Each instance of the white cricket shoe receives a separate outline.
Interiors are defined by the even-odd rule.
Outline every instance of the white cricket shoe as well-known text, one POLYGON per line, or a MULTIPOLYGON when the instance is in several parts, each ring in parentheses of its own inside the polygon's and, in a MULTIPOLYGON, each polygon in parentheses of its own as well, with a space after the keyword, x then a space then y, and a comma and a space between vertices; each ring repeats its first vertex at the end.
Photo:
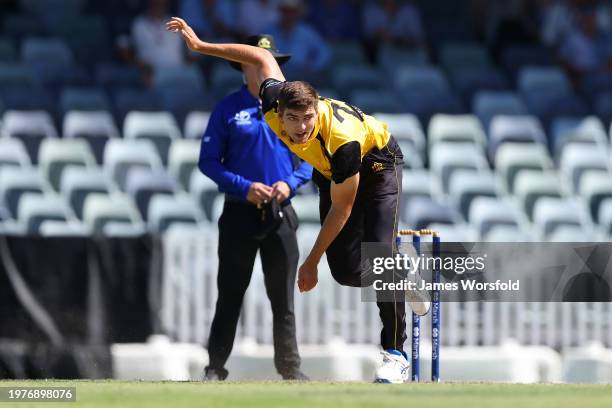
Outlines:
POLYGON ((377 369, 374 382, 377 383, 401 384, 409 380, 410 370, 410 363, 400 351, 393 349, 389 349, 381 352, 383 359, 381 366, 377 369))

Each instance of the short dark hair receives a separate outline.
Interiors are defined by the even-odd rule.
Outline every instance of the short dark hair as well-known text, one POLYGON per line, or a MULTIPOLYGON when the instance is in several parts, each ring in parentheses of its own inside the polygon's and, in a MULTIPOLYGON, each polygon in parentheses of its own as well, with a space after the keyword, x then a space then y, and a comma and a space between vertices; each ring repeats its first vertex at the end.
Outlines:
POLYGON ((283 112, 286 109, 305 110, 311 107, 317 111, 319 95, 317 91, 308 83, 303 81, 290 81, 285 83, 284 83, 278 96, 278 106, 279 112, 283 112))

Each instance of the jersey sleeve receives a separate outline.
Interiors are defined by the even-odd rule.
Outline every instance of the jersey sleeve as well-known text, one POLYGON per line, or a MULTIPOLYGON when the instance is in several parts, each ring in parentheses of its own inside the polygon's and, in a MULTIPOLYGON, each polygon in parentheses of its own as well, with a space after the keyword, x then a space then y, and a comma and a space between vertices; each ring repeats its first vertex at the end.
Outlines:
POLYGON ((343 182, 348 178, 358 173, 361 167, 361 147, 358 141, 352 141, 340 146, 331 157, 331 167, 332 179, 335 183, 339 184, 343 182))
POLYGON ((259 95, 262 101, 262 109, 264 114, 276 107, 279 94, 282 86, 284 82, 282 82, 272 78, 268 78, 260 85, 259 95))

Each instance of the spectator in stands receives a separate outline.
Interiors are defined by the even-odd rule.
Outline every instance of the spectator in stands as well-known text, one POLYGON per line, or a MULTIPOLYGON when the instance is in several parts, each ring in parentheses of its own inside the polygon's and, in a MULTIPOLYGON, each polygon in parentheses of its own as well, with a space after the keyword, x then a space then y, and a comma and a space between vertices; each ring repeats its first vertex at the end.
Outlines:
MULTIPOLYGON (((219 243, 218 300, 208 343, 209 364, 205 372, 205 380, 224 380, 228 374, 224 366, 231 352, 244 295, 250 280, 256 255, 260 251, 267 293, 271 303, 273 316, 274 361, 277 370, 284 379, 303 380, 308 379, 300 370, 300 359, 297 347, 293 299, 298 259, 298 248, 296 234, 297 216, 290 203, 290 197, 312 176, 312 167, 299 159, 279 140, 263 118, 256 71, 253 67, 232 63, 233 67, 243 71, 246 83, 240 90, 225 97, 215 107, 203 137, 199 165, 202 172, 218 184, 220 191, 226 194, 223 212, 219 220, 219 243), (282 217, 276 219, 280 210, 282 217)), ((268 49, 283 64, 290 56, 277 52, 272 36, 250 36, 246 43, 268 49)))
POLYGON ((609 15, 602 3, 596 0, 573 0, 571 4, 572 22, 560 44, 559 54, 568 71, 574 76, 579 77, 585 74, 600 71, 610 71, 612 67, 612 23, 609 15))
POLYGON ((566 0, 542 0, 540 3, 540 10, 541 26, 540 37, 543 44, 555 49, 559 46, 571 29, 573 18, 571 8, 566 0))
POLYGON ((266 31, 268 28, 277 24, 279 16, 277 1, 273 0, 242 0, 239 6, 238 19, 240 30, 247 36, 266 31))
POLYGON ((361 37, 360 26, 356 26, 354 22, 359 21, 360 15, 360 8, 361 2, 354 0, 313 0, 309 1, 310 9, 309 19, 320 34, 328 40, 334 41, 359 40, 361 37))
POLYGON ((270 32, 276 39, 279 48, 292 54, 291 61, 286 64, 284 73, 290 78, 302 78, 318 84, 321 75, 331 62, 331 51, 323 38, 311 25, 302 21, 302 17, 307 10, 302 0, 279 0, 279 21, 277 25, 271 28, 270 32))
MULTIPOLYGON (((150 84, 153 71, 156 67, 165 66, 179 66, 186 63, 186 54, 180 40, 171 36, 167 36, 164 29, 163 22, 168 18, 169 6, 168 0, 149 0, 146 13, 135 18, 132 25, 132 36, 133 56, 128 52, 123 52, 127 59, 132 59, 143 71, 144 79, 145 83, 150 84)), ((128 44, 124 44, 124 50, 127 50, 128 44)))
POLYGON ((538 6, 537 2, 532 0, 507 0, 503 1, 489 0, 470 0, 470 7, 471 20, 477 34, 485 40, 491 50, 494 57, 498 57, 503 49, 510 45, 537 43, 539 34, 537 30, 538 6))
POLYGON ((205 37, 222 41, 236 39, 238 35, 236 27, 236 9, 234 3, 230 1, 204 0, 181 0, 179 6, 179 14, 188 16, 193 23, 192 27, 200 35, 205 37))
POLYGON ((365 48, 369 59, 373 62, 377 62, 378 52, 383 45, 396 45, 406 47, 420 48, 424 46, 424 33, 420 14, 415 5, 408 1, 392 0, 375 0, 370 2, 363 8, 362 20, 365 48))

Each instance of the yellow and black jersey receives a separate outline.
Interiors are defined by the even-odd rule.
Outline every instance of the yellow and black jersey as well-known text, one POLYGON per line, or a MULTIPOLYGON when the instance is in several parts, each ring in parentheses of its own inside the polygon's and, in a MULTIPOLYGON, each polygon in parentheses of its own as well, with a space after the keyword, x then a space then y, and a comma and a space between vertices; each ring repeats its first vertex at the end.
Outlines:
POLYGON ((359 172, 362 159, 367 153, 376 148, 381 149, 388 144, 390 137, 387 125, 362 112, 358 108, 341 101, 321 97, 318 104, 318 118, 313 133, 307 142, 302 144, 293 143, 284 130, 277 110, 278 104, 277 100, 283 82, 270 78, 263 82, 260 89, 260 94, 265 120, 278 137, 299 157, 310 164, 326 178, 339 183, 359 172))

